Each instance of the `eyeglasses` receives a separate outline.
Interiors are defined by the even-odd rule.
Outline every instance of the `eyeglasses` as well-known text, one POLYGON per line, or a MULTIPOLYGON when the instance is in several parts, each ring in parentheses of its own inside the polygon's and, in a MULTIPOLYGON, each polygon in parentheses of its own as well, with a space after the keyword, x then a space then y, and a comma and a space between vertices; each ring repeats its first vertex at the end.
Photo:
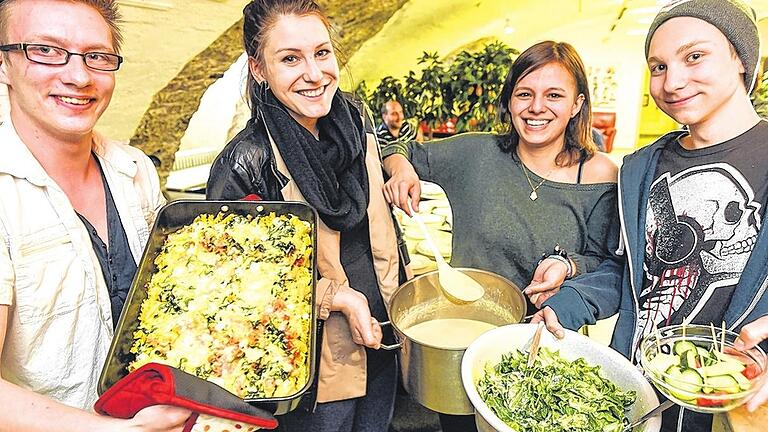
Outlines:
POLYGON ((114 53, 92 52, 80 53, 70 52, 62 48, 41 44, 19 43, 0 46, 0 51, 8 52, 13 51, 24 51, 26 58, 35 63, 47 65, 63 65, 67 64, 71 56, 81 56, 84 60, 85 65, 92 69, 100 71, 114 71, 118 70, 124 58, 114 53))

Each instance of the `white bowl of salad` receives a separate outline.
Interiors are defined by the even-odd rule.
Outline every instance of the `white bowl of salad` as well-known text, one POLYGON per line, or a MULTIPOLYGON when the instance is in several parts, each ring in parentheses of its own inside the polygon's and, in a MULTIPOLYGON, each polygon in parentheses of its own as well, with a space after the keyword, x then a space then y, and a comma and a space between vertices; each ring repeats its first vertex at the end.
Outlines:
POLYGON ((758 346, 749 350, 737 350, 732 344, 739 335, 726 329, 700 325, 677 325, 659 329, 644 338, 641 343, 640 360, 642 366, 653 383, 662 394, 683 407, 699 412, 714 413, 727 411, 743 404, 759 387, 766 374, 766 353, 758 346))
MULTIPOLYGON (((462 379, 465 390, 475 409, 476 422, 480 432, 513 432, 537 428, 551 432, 591 432, 596 431, 621 432, 625 425, 658 405, 656 393, 638 368, 617 352, 578 333, 567 330, 564 338, 558 340, 547 331, 542 332, 539 351, 532 367, 527 366, 527 347, 538 326, 531 324, 512 324, 491 330, 483 334, 468 347, 462 360, 462 379)), ((635 430, 646 432, 658 432, 661 425, 660 416, 651 419, 635 430)))

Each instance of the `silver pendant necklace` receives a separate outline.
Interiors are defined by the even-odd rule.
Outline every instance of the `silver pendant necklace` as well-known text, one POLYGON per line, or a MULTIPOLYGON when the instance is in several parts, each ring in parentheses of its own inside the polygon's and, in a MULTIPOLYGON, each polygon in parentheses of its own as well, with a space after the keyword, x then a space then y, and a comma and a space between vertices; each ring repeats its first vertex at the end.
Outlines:
MULTIPOLYGON (((518 158, 520 158, 520 165, 523 172, 531 189, 531 193, 530 193, 529 197, 531 201, 535 201, 538 197, 537 190, 543 185, 547 178, 543 177, 542 176, 542 180, 535 186, 533 184, 526 168, 518 154, 518 158)), ((551 169, 546 176, 550 175, 554 169, 551 169)))

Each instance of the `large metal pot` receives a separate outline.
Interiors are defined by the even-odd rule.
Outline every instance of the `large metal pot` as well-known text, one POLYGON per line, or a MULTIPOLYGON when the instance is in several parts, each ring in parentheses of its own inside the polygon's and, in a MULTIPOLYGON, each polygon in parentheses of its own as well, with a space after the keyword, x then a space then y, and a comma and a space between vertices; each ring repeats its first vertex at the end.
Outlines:
POLYGON ((526 308, 526 303, 520 289, 512 282, 496 274, 478 269, 458 268, 484 286, 485 296, 476 302, 458 305, 450 301, 442 294, 436 271, 423 274, 401 285, 392 296, 389 309, 391 322, 399 343, 384 349, 400 349, 399 354, 404 386, 411 396, 422 405, 437 412, 456 415, 470 415, 474 413, 474 409, 463 388, 461 378, 461 362, 465 348, 454 349, 441 347, 437 344, 429 344, 411 339, 403 331, 417 324, 437 319, 460 318, 481 321, 499 326, 522 321, 526 308))

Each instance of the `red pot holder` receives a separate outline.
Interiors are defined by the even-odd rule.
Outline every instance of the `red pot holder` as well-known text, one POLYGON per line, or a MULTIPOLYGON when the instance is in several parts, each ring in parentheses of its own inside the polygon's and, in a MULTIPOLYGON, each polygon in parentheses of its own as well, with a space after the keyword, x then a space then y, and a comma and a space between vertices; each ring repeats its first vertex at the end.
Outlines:
POLYGON ((141 409, 155 405, 170 405, 189 409, 194 413, 185 425, 183 432, 248 432, 260 429, 276 429, 278 422, 271 413, 251 405, 215 384, 169 366, 156 363, 148 363, 124 377, 103 393, 94 406, 95 412, 113 417, 126 419, 131 418, 141 409))

